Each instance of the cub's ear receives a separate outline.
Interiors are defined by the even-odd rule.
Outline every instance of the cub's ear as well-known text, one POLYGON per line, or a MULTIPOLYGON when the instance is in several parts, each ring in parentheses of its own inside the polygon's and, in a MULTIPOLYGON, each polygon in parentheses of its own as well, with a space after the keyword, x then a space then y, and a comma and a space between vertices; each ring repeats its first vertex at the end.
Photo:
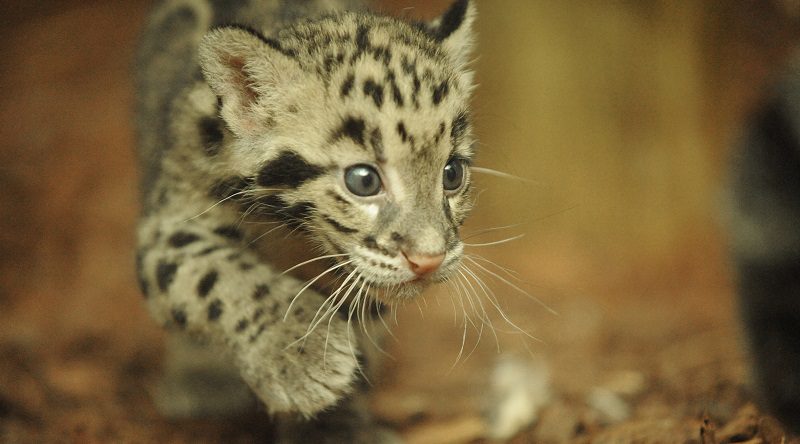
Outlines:
POLYGON ((282 48, 278 41, 266 38, 256 31, 241 27, 228 26, 212 29, 202 39, 198 49, 199 62, 205 78, 214 92, 222 101, 221 115, 233 132, 239 136, 258 133, 271 120, 282 98, 292 90, 301 87, 306 76, 297 62, 293 58, 293 53, 282 48))
POLYGON ((477 14, 477 9, 475 5, 475 0, 455 0, 448 10, 442 15, 428 24, 428 31, 430 35, 441 43, 443 48, 453 61, 458 69, 464 69, 468 64, 475 38, 473 27, 477 14))

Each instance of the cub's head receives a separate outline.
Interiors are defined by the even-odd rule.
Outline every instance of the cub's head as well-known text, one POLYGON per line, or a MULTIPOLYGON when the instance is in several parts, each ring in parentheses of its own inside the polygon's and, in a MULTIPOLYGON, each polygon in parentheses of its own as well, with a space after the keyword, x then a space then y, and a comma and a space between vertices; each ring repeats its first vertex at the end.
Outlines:
POLYGON ((359 13, 337 14, 299 23, 268 38, 243 27, 224 27, 211 30, 203 39, 198 53, 205 78, 220 101, 220 113, 228 132, 223 154, 226 174, 242 178, 240 195, 247 195, 254 209, 301 228, 337 259, 352 281, 366 283, 370 288, 391 287, 390 297, 397 301, 415 296, 427 283, 443 280, 458 268, 464 248, 458 232, 470 208, 470 163, 474 152, 468 109, 473 77, 467 67, 475 10, 470 0, 457 0, 443 16, 429 24, 410 24, 394 19, 359 13))

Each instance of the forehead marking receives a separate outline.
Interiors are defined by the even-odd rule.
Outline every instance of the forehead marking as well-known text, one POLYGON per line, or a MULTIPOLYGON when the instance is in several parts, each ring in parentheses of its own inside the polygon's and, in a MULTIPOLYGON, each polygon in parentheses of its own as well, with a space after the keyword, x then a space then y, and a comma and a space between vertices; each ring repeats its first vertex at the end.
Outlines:
POLYGON ((405 101, 402 94, 396 81, 396 77, 394 71, 390 69, 387 74, 387 81, 391 89, 392 95, 395 105, 399 108, 403 108, 405 101))
POLYGON ((379 128, 374 128, 370 135, 370 144, 375 154, 376 158, 378 162, 385 163, 387 159, 385 154, 384 149, 382 134, 379 128))
POLYGON ((443 120, 439 125, 439 129, 438 131, 434 137, 434 141, 435 145, 439 145, 440 142, 445 133, 446 129, 446 124, 443 120))
POLYGON ((405 143, 408 141, 409 135, 406 128, 404 123, 401 120, 397 125, 397 130, 398 134, 400 137, 402 142, 405 143))
POLYGON ((365 25, 361 23, 358 27, 355 38, 356 50, 352 56, 351 63, 353 63, 359 59, 368 49, 370 44, 368 34, 370 29, 365 25))
POLYGON ((351 72, 342 84, 341 89, 341 96, 343 99, 348 97, 354 85, 355 81, 355 75, 351 72))
POLYGON ((343 138, 348 138, 361 147, 365 147, 365 141, 364 134, 366 127, 365 120, 351 116, 347 116, 344 120, 339 128, 335 130, 332 136, 333 141, 337 141, 343 138))
POLYGON ((415 109, 420 109, 419 94, 421 87, 421 81, 417 73, 416 60, 411 62, 406 54, 404 54, 401 59, 401 66, 402 70, 406 75, 411 77, 413 86, 411 97, 411 100, 414 105, 415 109))
POLYGON ((371 97, 375 104, 378 109, 382 108, 384 97, 384 90, 383 86, 377 83, 372 79, 368 79, 364 82, 363 89, 364 96, 371 97))

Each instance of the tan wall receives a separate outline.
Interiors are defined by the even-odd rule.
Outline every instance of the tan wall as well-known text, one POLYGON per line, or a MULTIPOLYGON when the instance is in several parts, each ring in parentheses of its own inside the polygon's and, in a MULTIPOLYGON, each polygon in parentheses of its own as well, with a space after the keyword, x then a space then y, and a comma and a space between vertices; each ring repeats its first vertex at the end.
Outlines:
MULTIPOLYGON (((479 86, 475 101, 475 119, 481 143, 479 164, 525 177, 531 184, 495 179, 480 180, 482 193, 472 228, 523 222, 527 238, 516 244, 519 251, 535 252, 551 242, 568 244, 585 254, 624 259, 633 267, 671 263, 676 255, 693 255, 702 262, 707 242, 718 248, 718 238, 711 239, 720 202, 720 180, 724 177, 728 147, 742 114, 754 101, 767 74, 774 68, 798 28, 768 2, 632 1, 577 1, 479 0, 479 43, 475 65, 479 86)), ((412 15, 429 17, 446 7, 448 1, 387 1, 393 11, 405 10, 412 15)))
MULTIPOLYGON (((528 236, 503 248, 481 250, 537 280, 562 272, 564 279, 583 273, 624 278, 638 273, 676 275, 708 261, 708 252, 720 249, 711 220, 732 126, 758 94, 759 87, 800 28, 762 2, 574 1, 477 0, 480 10, 475 68, 480 82, 475 101, 475 122, 481 141, 480 164, 526 177, 531 183, 482 178, 479 206, 465 233, 508 223, 526 223, 519 228, 475 238, 473 242, 489 241, 524 232, 528 236), (541 270, 542 264, 555 264, 551 270, 541 270)), ((136 203, 130 111, 133 96, 130 75, 133 46, 149 2, 73 2, 11 3, 0 5, 0 16, 11 19, 1 32, 0 112, 0 299, 18 299, 21 289, 88 307, 108 300, 107 293, 124 294, 139 307, 132 271, 132 234, 136 203)), ((444 0, 381 0, 386 10, 415 17, 432 17, 447 6, 444 0)))

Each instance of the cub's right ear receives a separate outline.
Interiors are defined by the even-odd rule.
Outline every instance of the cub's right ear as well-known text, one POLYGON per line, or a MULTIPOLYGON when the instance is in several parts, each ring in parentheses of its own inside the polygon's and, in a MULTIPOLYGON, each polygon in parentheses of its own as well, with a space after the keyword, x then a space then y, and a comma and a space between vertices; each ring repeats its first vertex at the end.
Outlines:
POLYGON ((466 69, 475 40, 474 25, 477 14, 475 0, 455 0, 444 14, 427 25, 428 32, 435 40, 439 41, 445 51, 456 65, 457 69, 466 69))
POLYGON ((258 132, 270 118, 274 107, 288 90, 301 86, 305 75, 297 62, 293 60, 294 52, 283 49, 278 41, 266 38, 256 31, 242 27, 227 26, 213 29, 204 36, 199 45, 199 62, 205 78, 216 95, 222 99, 221 115, 233 132, 239 136, 252 135, 258 132))

